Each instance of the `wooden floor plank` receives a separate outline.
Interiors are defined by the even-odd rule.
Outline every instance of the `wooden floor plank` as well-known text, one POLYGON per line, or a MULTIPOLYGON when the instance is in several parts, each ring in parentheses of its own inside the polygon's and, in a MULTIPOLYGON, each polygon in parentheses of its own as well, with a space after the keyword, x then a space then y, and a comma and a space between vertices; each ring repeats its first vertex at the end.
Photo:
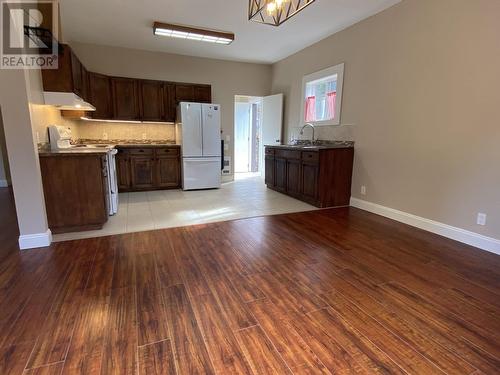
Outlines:
POLYGON ((262 375, 275 374, 292 374, 292 373, 280 356, 272 344, 259 326, 256 326, 236 332, 236 336, 249 362, 254 374, 262 375))
POLYGON ((141 347, 139 349, 139 374, 144 375, 174 375, 177 373, 175 367, 174 359, 170 340, 166 340, 141 347))
MULTIPOLYGON (((324 299, 332 305, 340 303, 346 305, 350 305, 358 308, 389 330, 395 333, 402 339, 410 344, 424 356, 436 363, 447 373, 458 373, 469 374, 477 370, 467 362, 451 351, 440 345, 424 333, 395 313, 388 307, 382 305, 347 281, 353 279, 353 277, 346 280, 338 274, 334 279, 332 275, 332 285, 335 285, 335 291, 325 295, 324 299)), ((345 272, 344 275, 352 275, 345 272)))
POLYGON ((61 375, 64 363, 65 362, 60 362, 58 363, 57 363, 24 371, 22 375, 61 375))
POLYGON ((249 303, 250 308, 255 316, 260 326, 267 335, 289 368, 295 373, 322 374, 332 374, 312 351, 304 340, 297 332, 289 321, 290 318, 285 314, 281 312, 268 300, 260 300, 249 303))
POLYGON ((174 354, 179 375, 215 374, 209 355, 197 322, 186 291, 183 285, 174 285, 163 290, 167 307, 167 312, 170 331, 174 350, 174 354))
POLYGON ((101 365, 101 374, 117 374, 124 375, 137 373, 137 340, 136 305, 135 288, 131 287, 113 288, 110 298, 110 302, 108 318, 106 324, 106 330, 104 340, 104 346, 101 365))
POLYGON ((371 341, 387 354, 391 359, 399 364, 403 369, 409 373, 444 374, 443 370, 416 351, 413 347, 372 318, 361 310, 354 306, 342 303, 342 301, 335 299, 335 301, 329 300, 331 308, 329 312, 338 318, 349 321, 354 328, 371 341))
POLYGON ((41 329, 41 331, 29 360, 27 368, 33 368, 65 360, 70 345, 73 332, 82 301, 82 297, 88 281, 94 259, 96 248, 94 247, 92 251, 80 251, 70 269, 67 276, 55 298, 51 308, 41 329))
POLYGON ((138 321, 138 342, 139 346, 145 345, 165 340, 169 338, 169 334, 165 311, 166 310, 158 281, 154 253, 137 255, 135 260, 136 270, 137 317, 138 321))
POLYGON ((80 313, 75 326, 70 347, 66 357, 62 374, 81 374, 96 375, 100 374, 107 325, 103 322, 109 322, 110 304, 110 296, 112 291, 113 273, 116 248, 116 238, 101 238, 97 246, 98 249, 88 283, 83 295, 80 313))
POLYGON ((25 369, 28 360, 35 344, 35 342, 21 342, 23 343, 8 346, 0 347, 0 374, 22 374, 25 369))
POLYGON ((363 372, 377 374, 404 374, 405 372, 386 354, 361 333, 355 329, 344 320, 332 314, 329 308, 310 313, 309 316, 319 329, 344 348, 349 355, 356 361, 363 370, 363 372))
MULTIPOLYGON (((351 270, 343 270, 342 275, 350 284, 346 284, 342 278, 337 278, 342 283, 336 282, 331 285, 339 292, 348 293, 350 297, 362 306, 371 311, 376 311, 377 308, 370 304, 368 298, 364 298, 365 305, 357 299, 355 290, 359 290, 363 295, 372 299, 389 311, 394 313, 399 321, 405 322, 411 326, 416 333, 419 333, 435 342, 442 347, 453 353, 457 356, 486 374, 495 373, 496 369, 500 367, 500 360, 469 343, 444 326, 427 314, 418 310, 413 309, 408 301, 403 301, 397 298, 397 295, 392 295, 381 288, 374 286, 369 283, 359 274, 351 270)), ((457 364, 463 362, 459 360, 457 364)))
POLYGON ((192 300, 194 309, 201 329, 203 333, 204 339, 216 373, 223 374, 253 374, 246 359, 243 354, 231 329, 230 325, 228 325, 224 315, 219 306, 212 295, 208 294, 192 300))
POLYGON ((477 330, 475 326, 470 325, 470 324, 454 314, 450 314, 439 306, 434 305, 421 296, 405 287, 398 284, 388 284, 381 287, 385 292, 404 303, 416 313, 421 314, 442 327, 466 339, 497 358, 500 358, 500 343, 488 332, 484 330, 477 330))

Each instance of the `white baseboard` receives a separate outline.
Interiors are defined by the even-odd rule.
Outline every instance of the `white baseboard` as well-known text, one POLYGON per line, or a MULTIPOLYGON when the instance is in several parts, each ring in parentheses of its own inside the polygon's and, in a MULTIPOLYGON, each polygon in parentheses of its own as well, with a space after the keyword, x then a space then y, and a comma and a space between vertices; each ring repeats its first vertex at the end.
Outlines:
POLYGON ((467 244, 478 248, 484 250, 500 255, 500 240, 486 236, 473 232, 421 217, 394 209, 356 198, 351 198, 351 206, 377 214, 436 234, 467 244))
POLYGON ((230 174, 232 175, 222 175, 221 178, 221 182, 224 183, 230 182, 234 181, 234 175, 230 174))
POLYGON ((4 179, 0 179, 0 187, 7 187, 9 186, 8 181, 4 179))
POLYGON ((52 241, 52 234, 49 228, 46 232, 26 235, 21 235, 19 238, 19 246, 21 250, 28 249, 43 247, 49 246, 52 241))

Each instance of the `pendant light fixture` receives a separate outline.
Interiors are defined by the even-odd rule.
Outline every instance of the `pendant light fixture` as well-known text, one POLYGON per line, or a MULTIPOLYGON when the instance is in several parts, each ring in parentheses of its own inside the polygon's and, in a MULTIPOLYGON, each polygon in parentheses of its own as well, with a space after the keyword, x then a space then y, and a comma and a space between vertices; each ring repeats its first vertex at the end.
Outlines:
POLYGON ((314 2, 316 0, 249 0, 249 20, 256 22, 275 26, 279 26, 283 23, 314 2))

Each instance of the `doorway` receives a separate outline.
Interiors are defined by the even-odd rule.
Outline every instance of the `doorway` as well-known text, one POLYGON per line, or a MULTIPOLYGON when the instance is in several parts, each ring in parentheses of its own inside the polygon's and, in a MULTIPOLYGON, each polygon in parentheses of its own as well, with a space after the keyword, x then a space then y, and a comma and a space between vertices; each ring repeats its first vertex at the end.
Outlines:
POLYGON ((245 174, 258 175, 260 171, 260 161, 261 155, 260 151, 261 147, 262 103, 262 98, 258 97, 237 95, 235 99, 234 143, 235 149, 234 153, 235 157, 234 167, 235 165, 235 173, 240 177, 245 174))

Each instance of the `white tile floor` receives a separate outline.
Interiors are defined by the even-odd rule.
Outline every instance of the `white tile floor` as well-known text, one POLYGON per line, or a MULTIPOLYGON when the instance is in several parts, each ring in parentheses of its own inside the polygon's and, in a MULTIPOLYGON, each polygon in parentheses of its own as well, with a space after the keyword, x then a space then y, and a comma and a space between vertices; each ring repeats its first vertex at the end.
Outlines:
POLYGON ((223 184, 221 189, 194 191, 170 190, 144 192, 122 193, 119 197, 119 211, 117 215, 111 217, 101 230, 60 234, 53 235, 54 242, 74 239, 87 238, 165 228, 252 217, 276 214, 314 210, 315 207, 277 192, 267 189, 261 177, 253 175, 240 175, 235 181, 223 184))

